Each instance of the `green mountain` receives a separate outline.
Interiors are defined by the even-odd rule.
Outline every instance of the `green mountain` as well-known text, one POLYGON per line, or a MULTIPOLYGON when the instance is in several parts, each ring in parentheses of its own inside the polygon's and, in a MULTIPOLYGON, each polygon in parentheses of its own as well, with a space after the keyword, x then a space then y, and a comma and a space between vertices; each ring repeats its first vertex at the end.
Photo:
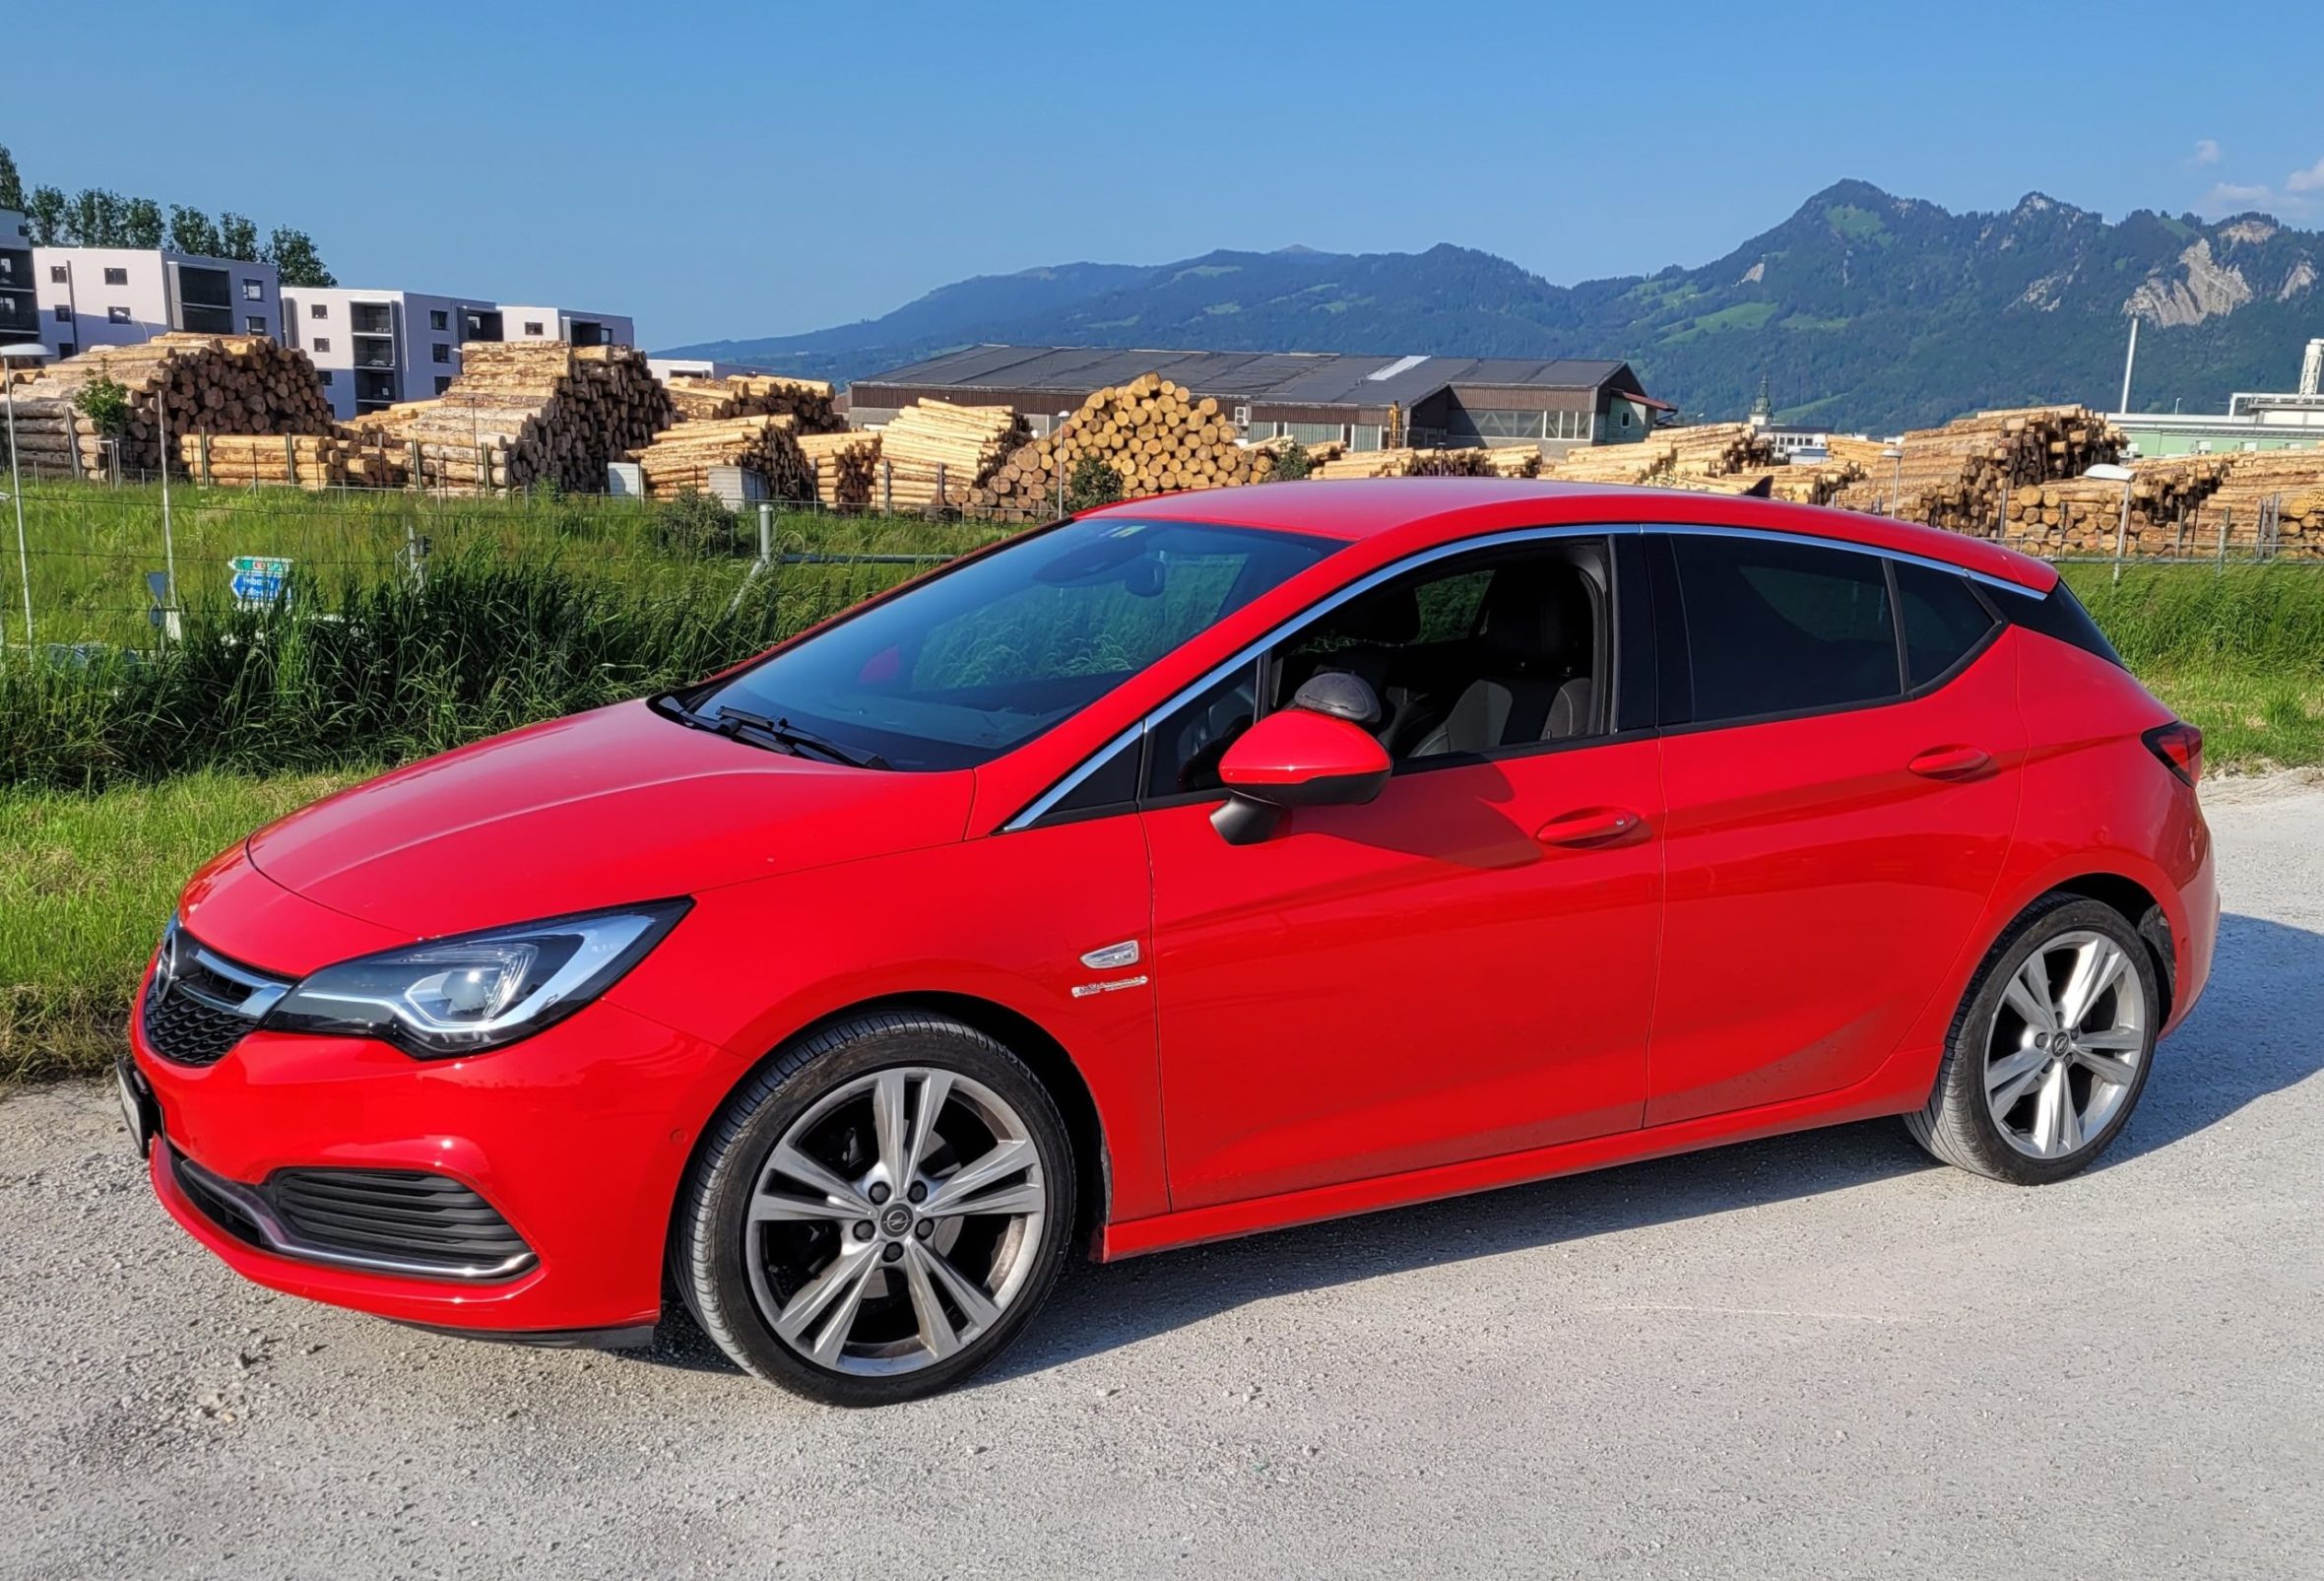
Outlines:
POLYGON ((881 318, 811 334, 673 349, 846 380, 977 341, 1464 356, 1628 358, 1650 390, 1702 419, 1741 417, 1765 378, 1782 415, 1878 432, 1937 423, 1970 409, 2066 399, 2114 406, 2130 316, 2143 320, 2134 407, 2222 410, 2231 390, 2290 387, 2306 338, 2324 333, 2324 237, 2253 212, 2213 223, 2140 210, 2115 223, 2035 192, 2005 213, 1954 213, 1846 180, 1817 194, 1779 225, 1704 267, 1557 287, 1497 256, 1443 243, 1420 254, 1217 253, 1157 267, 1080 264, 956 283, 881 318))

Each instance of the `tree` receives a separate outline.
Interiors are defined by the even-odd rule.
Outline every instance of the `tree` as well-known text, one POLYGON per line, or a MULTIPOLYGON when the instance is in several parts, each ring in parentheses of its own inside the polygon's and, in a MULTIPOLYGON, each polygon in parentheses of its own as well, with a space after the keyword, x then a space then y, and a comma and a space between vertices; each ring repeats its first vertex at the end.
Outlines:
POLYGON ((1292 440, 1284 446, 1278 454, 1274 477, 1278 480, 1285 481, 1306 479, 1312 474, 1314 463, 1309 451, 1298 440, 1292 440))
POLYGON ((253 223, 245 217, 230 211, 223 211, 220 217, 219 225, 220 248, 217 256, 239 260, 254 261, 260 256, 257 231, 253 223))
POLYGON ((43 185, 31 192, 26 208, 28 235, 35 245, 58 245, 65 241, 67 199, 61 188, 43 185))
POLYGON ((123 385, 107 376, 101 374, 82 388, 74 397, 74 405, 104 436, 117 437, 127 423, 130 411, 129 393, 123 385))
POLYGON ((1094 454, 1083 454, 1076 461, 1068 477, 1065 503, 1067 514, 1076 514, 1122 500, 1124 482, 1118 470, 1094 454))
POLYGON ((161 206, 150 198, 137 197, 126 200, 121 220, 122 245, 143 249, 160 248, 164 240, 165 227, 161 206))
POLYGON ((326 288, 336 286, 336 280, 323 263, 310 236, 302 231, 285 227, 276 227, 261 257, 276 266, 282 285, 326 288))
POLYGON ((5 146, 0 146, 0 209, 23 211, 27 208, 25 191, 13 156, 5 146))
POLYGON ((217 227, 204 212, 197 209, 172 205, 169 212, 168 245, 178 252, 205 256, 221 256, 223 244, 217 227))

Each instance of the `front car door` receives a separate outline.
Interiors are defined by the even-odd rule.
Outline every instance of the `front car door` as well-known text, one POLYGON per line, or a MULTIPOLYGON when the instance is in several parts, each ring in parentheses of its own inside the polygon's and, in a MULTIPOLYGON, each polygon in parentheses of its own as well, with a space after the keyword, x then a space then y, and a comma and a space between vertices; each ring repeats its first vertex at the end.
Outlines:
POLYGON ((1158 715, 1149 734, 1142 812, 1154 879, 1153 960, 1171 1200, 1182 1210, 1368 1178, 1635 1128, 1641 1121, 1660 910, 1659 794, 1638 536, 1543 533, 1377 574, 1262 653, 1247 657, 1158 715), (1235 846, 1213 827, 1216 757, 1239 730, 1320 669, 1359 675, 1383 701, 1379 732, 1398 766, 1371 805, 1296 810, 1270 839, 1235 846))
POLYGON ((1662 979, 1652 1030, 1650 1125, 1830 1094, 1874 1077, 1949 973, 1997 882, 2016 819, 2025 736, 2011 647, 1992 642, 1998 624, 1969 577, 1951 567, 1786 536, 1676 529, 1649 537, 1661 648, 1667 903, 1662 979))

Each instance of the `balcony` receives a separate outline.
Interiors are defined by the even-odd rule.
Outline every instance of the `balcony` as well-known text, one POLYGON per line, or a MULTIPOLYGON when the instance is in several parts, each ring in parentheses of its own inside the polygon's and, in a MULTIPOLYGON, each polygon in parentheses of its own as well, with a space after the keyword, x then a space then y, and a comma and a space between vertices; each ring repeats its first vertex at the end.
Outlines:
POLYGON ((351 327, 356 335, 392 336, 395 332, 393 307, 390 303, 351 303, 351 327))
POLYGON ((394 341, 391 337, 357 334, 352 340, 354 365, 357 368, 378 369, 391 369, 397 366, 394 341))

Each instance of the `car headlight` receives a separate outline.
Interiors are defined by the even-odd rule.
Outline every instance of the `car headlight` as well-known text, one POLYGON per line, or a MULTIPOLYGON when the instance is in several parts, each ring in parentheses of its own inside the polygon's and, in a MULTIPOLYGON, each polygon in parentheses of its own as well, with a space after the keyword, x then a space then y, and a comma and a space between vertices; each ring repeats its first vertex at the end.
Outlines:
POLYGON ((323 967, 293 986, 264 1018, 265 1029, 378 1037, 421 1058, 453 1057, 497 1048, 539 1031, 594 1000, 647 954, 690 907, 690 900, 677 899, 512 926, 426 942, 323 967))

